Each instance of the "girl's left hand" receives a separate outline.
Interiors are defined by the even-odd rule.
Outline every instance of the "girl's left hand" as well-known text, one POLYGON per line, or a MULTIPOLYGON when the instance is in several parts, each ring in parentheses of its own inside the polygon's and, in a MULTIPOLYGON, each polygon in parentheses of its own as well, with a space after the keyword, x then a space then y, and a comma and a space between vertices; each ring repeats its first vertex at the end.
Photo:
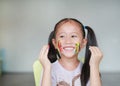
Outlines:
POLYGON ((94 46, 90 46, 90 48, 89 48, 91 52, 91 57, 89 63, 90 66, 95 66, 99 67, 100 62, 103 56, 103 55, 101 51, 98 47, 94 46))

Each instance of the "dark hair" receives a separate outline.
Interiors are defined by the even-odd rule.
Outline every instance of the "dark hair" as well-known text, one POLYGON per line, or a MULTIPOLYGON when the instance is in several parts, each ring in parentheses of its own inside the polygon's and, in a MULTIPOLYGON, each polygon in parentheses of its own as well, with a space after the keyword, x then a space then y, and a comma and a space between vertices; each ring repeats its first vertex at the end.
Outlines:
POLYGON ((57 60, 57 56, 61 57, 60 56, 58 52, 55 48, 52 42, 52 39, 55 38, 57 29, 58 27, 67 22, 76 22, 80 27, 82 31, 83 38, 85 38, 85 28, 87 31, 87 43, 86 47, 85 60, 83 64, 82 71, 81 70, 81 75, 80 79, 81 77, 80 81, 81 79, 81 84, 82 86, 86 86, 87 83, 90 77, 90 69, 89 62, 91 55, 91 53, 89 49, 89 46, 97 46, 97 42, 94 31, 88 26, 84 26, 81 22, 76 19, 72 18, 65 18, 61 20, 55 25, 54 29, 55 30, 51 32, 49 38, 48 43, 50 47, 48 54, 48 57, 49 59, 52 63, 56 61, 57 60))
POLYGON ((87 83, 89 79, 90 75, 90 69, 89 62, 91 55, 91 53, 89 49, 89 46, 98 46, 97 43, 96 37, 94 32, 89 26, 85 26, 85 29, 87 29, 87 42, 85 56, 85 60, 82 68, 81 75, 81 82, 82 86, 86 86, 87 83))
POLYGON ((51 63, 55 62, 57 59, 57 52, 52 42, 52 40, 54 37, 54 31, 52 31, 49 36, 48 42, 50 49, 49 47, 48 57, 51 63))

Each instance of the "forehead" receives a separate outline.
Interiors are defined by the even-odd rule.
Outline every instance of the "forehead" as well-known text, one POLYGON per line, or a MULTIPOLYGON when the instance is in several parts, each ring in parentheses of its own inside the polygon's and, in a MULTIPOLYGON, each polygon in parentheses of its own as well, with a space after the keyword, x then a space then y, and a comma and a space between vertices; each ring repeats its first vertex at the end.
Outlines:
POLYGON ((57 28, 57 32, 55 33, 62 33, 63 32, 70 33, 74 32, 81 33, 81 25, 76 22, 72 21, 67 21, 69 22, 66 22, 62 24, 57 28))

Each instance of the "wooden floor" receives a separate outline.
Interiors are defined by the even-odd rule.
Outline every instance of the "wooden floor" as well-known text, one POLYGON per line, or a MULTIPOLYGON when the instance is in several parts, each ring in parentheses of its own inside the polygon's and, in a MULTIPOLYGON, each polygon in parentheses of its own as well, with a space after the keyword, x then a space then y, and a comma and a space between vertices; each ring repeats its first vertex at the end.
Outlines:
MULTIPOLYGON (((0 86, 35 86, 33 73, 9 73, 7 74, 3 74, 0 78, 0 86)), ((101 86, 120 86, 120 73, 103 73, 101 74, 102 76, 102 81, 103 85, 101 86)))

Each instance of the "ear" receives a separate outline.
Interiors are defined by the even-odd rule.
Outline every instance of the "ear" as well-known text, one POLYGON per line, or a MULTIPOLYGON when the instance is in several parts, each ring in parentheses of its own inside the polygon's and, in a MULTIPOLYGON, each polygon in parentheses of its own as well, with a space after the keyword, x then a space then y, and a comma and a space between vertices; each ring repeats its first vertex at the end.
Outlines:
POLYGON ((57 43, 55 39, 53 37, 52 42, 54 46, 56 50, 57 48, 57 43))
POLYGON ((81 48, 84 48, 85 47, 87 43, 87 39, 83 39, 82 41, 81 48))

